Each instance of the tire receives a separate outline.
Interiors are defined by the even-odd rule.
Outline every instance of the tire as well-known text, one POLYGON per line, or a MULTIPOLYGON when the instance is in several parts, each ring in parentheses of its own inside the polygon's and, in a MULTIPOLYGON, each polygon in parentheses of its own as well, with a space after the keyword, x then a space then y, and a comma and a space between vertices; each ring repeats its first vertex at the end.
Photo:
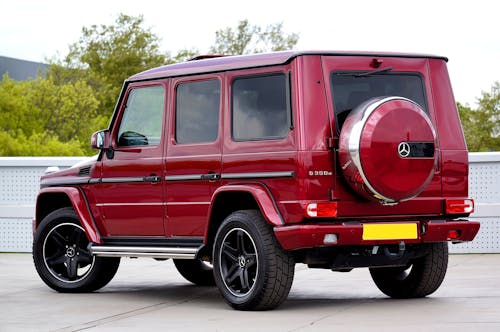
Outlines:
POLYGON ((78 217, 72 208, 62 208, 51 213, 42 220, 35 234, 32 253, 35 267, 42 280, 53 289, 60 292, 90 292, 104 287, 114 276, 119 266, 120 258, 112 258, 92 256, 88 249, 89 242, 84 230, 79 224, 78 217))
POLYGON ((413 261, 411 265, 407 267, 393 267, 371 268, 370 273, 377 287, 385 294, 393 298, 420 298, 431 294, 437 290, 444 279, 446 273, 448 262, 448 246, 446 242, 438 243, 425 244, 422 249, 429 251, 426 255, 413 261))
POLYGON ((198 259, 195 260, 173 259, 175 266, 180 274, 187 280, 196 285, 201 286, 214 286, 215 282, 213 272, 213 268, 203 261, 198 259))
POLYGON ((259 211, 253 210, 241 210, 233 213, 226 218, 218 230, 216 237, 213 255, 214 259, 214 273, 215 281, 221 294, 229 305, 238 310, 268 310, 279 306, 287 297, 293 281, 295 264, 292 256, 281 248, 275 237, 271 226, 266 223, 259 211))

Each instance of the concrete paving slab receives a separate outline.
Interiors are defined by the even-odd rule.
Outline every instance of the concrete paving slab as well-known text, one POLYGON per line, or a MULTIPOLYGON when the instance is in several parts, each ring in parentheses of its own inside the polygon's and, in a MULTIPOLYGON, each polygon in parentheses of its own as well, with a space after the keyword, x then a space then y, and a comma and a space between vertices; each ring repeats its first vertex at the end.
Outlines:
POLYGON ((149 259, 124 259, 116 276, 109 285, 97 292, 86 294, 61 294, 51 290, 38 278, 30 254, 0 254, 0 331, 222 331, 386 331, 500 331, 500 255, 494 254, 451 255, 447 276, 441 288, 431 296, 423 299, 397 300, 387 298, 374 286, 367 269, 356 269, 349 273, 336 273, 326 270, 309 269, 301 264, 297 264, 295 279, 288 300, 276 310, 265 312, 241 312, 233 310, 227 306, 215 287, 197 287, 184 280, 177 272, 171 261, 160 262, 149 259))

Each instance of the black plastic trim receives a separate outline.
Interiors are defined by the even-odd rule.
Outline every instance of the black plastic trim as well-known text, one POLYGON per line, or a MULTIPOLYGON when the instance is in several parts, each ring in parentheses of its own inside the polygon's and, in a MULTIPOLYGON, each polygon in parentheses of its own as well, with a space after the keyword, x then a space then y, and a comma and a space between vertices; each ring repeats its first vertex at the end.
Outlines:
POLYGON ((84 178, 80 179, 63 179, 49 180, 45 180, 41 181, 40 186, 41 189, 48 187, 65 186, 88 184, 91 180, 88 178, 84 178))

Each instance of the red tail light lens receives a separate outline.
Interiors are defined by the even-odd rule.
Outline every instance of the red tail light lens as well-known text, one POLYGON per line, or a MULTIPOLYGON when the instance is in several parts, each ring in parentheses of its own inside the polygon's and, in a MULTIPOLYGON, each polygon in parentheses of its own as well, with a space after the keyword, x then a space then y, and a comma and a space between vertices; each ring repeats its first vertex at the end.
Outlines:
POLYGON ((447 200, 446 201, 446 213, 449 214, 457 214, 472 213, 474 210, 474 203, 473 199, 449 199, 447 200))
POLYGON ((328 202, 324 203, 310 203, 306 205, 305 213, 307 217, 336 217, 337 215, 337 202, 328 202))
POLYGON ((447 239, 450 240, 456 240, 460 238, 460 231, 458 230, 451 230, 447 232, 449 233, 448 234, 447 239))

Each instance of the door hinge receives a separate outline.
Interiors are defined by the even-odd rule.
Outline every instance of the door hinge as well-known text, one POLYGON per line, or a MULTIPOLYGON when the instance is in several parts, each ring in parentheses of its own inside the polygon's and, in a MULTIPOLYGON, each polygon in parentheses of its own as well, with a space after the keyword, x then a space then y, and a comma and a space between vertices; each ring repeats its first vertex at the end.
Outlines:
POLYGON ((334 149, 338 147, 338 138, 327 137, 326 140, 326 144, 328 149, 334 149))

